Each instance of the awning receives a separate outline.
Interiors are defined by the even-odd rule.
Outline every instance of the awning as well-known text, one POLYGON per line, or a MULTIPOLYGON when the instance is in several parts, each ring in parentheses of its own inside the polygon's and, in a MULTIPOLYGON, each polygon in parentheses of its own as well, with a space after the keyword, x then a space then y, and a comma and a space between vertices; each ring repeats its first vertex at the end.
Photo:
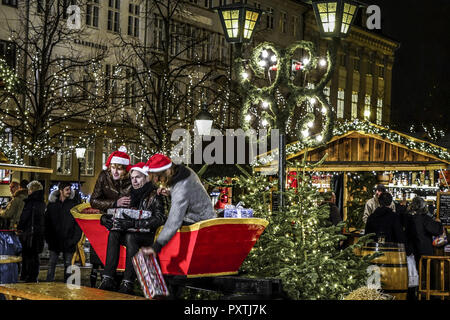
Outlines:
POLYGON ((0 169, 8 170, 13 171, 32 172, 39 173, 53 173, 53 169, 44 167, 30 166, 14 164, 2 163, 0 163, 0 169))

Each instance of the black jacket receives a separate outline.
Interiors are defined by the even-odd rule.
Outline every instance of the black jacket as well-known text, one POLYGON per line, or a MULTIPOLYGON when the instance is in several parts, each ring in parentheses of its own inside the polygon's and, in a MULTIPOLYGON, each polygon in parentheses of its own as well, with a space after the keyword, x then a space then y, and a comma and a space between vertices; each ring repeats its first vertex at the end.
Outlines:
POLYGON ((60 191, 56 190, 50 194, 49 201, 45 215, 45 238, 48 244, 49 251, 62 252, 75 252, 77 244, 81 237, 82 232, 69 210, 79 203, 75 198, 75 194, 73 191, 70 197, 63 202, 59 199, 60 191))
POLYGON ((24 247, 28 247, 24 243, 25 237, 33 231, 32 251, 42 252, 44 243, 44 230, 45 232, 44 215, 46 206, 44 200, 44 194, 43 190, 36 190, 24 200, 25 204, 21 215, 17 229, 22 232, 21 240, 24 247))
POLYGON ((432 236, 436 236, 440 235, 443 231, 443 227, 441 223, 436 221, 432 218, 426 214, 416 214, 412 216, 412 221, 410 233, 412 245, 412 249, 416 259, 418 259, 423 255, 432 255, 433 253, 432 236))
POLYGON ((377 234, 376 235, 373 240, 377 241, 380 236, 384 236, 386 242, 406 243, 406 238, 403 230, 401 225, 399 216, 395 213, 388 207, 379 207, 368 217, 365 229, 365 234, 373 233, 377 234))
POLYGON ((152 228, 152 233, 154 233, 158 227, 164 225, 166 220, 165 209, 164 197, 160 195, 157 195, 157 187, 151 182, 147 182, 142 188, 138 189, 132 189, 130 194, 131 198, 130 206, 139 210, 144 210, 152 212, 152 218, 146 219, 146 223, 151 230, 152 228))

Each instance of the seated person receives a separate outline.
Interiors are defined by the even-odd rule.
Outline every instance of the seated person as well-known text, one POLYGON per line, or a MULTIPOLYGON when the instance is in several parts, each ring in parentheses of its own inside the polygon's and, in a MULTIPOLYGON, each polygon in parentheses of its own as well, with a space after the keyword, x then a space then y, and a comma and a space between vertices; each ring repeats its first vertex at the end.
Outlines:
POLYGON ((102 223, 109 230, 113 228, 120 228, 120 231, 115 230, 111 230, 108 237, 107 253, 103 277, 99 289, 114 291, 116 287, 114 276, 119 261, 120 249, 120 245, 126 245, 126 265, 124 275, 119 290, 120 293, 133 294, 133 283, 136 277, 132 262, 132 258, 138 251, 141 246, 148 246, 153 244, 155 232, 159 226, 163 225, 165 221, 164 206, 164 200, 162 196, 157 194, 157 188, 152 182, 148 180, 148 173, 144 166, 145 164, 142 162, 137 164, 130 169, 130 173, 132 188, 130 195, 130 208, 149 211, 153 212, 151 218, 141 220, 133 219, 124 214, 124 219, 117 219, 113 222, 112 217, 105 214, 101 217, 102 223), (131 229, 151 229, 151 232, 132 232, 126 230, 131 229))
POLYGON ((187 225, 208 219, 217 218, 213 208, 211 200, 208 194, 196 173, 192 169, 188 168, 181 164, 177 165, 173 165, 172 161, 164 155, 160 154, 156 154, 151 157, 147 163, 150 172, 156 173, 153 180, 154 184, 160 182, 170 187, 171 204, 169 214, 166 222, 161 232, 156 240, 151 247, 145 247, 142 249, 144 254, 151 254, 159 253, 164 245, 168 243, 182 225, 187 225))
POLYGON ((374 233, 376 234, 374 238, 375 241, 378 241, 383 238, 385 242, 404 243, 406 242, 406 238, 401 224, 399 215, 393 211, 390 207, 392 200, 392 195, 387 192, 382 192, 378 198, 379 204, 380 202, 380 207, 376 208, 374 212, 368 217, 365 229, 365 234, 374 233))

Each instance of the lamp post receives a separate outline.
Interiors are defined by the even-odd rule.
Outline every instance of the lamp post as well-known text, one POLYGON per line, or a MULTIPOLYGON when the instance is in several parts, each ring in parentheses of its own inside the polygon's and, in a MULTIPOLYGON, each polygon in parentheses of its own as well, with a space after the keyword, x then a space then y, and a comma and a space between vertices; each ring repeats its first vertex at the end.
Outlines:
MULTIPOLYGON (((324 129, 314 142, 309 141, 311 146, 325 143, 330 139, 334 120, 334 114, 324 96, 323 91, 324 87, 330 80, 335 67, 336 56, 339 39, 347 36, 359 6, 359 2, 351 0, 310 0, 305 2, 312 4, 321 37, 333 40, 328 52, 328 61, 327 72, 315 89, 299 88, 293 83, 288 74, 292 61, 292 56, 295 50, 300 49, 308 51, 310 56, 306 63, 298 64, 294 70, 302 69, 306 72, 317 66, 317 60, 315 56, 315 47, 312 42, 302 41, 293 44, 286 49, 277 49, 275 45, 267 42, 256 47, 249 65, 254 73, 262 75, 262 71, 267 69, 278 72, 271 86, 263 88, 256 87, 250 79, 242 59, 242 43, 250 41, 253 31, 248 31, 250 27, 254 28, 259 20, 261 11, 244 4, 235 4, 217 8, 227 41, 238 44, 235 62, 238 66, 236 78, 240 80, 241 90, 245 96, 241 114, 244 125, 251 117, 246 113, 249 109, 251 104, 262 100, 265 109, 270 108, 272 115, 266 113, 280 131, 279 138, 279 205, 282 210, 284 202, 286 159, 286 144, 285 129, 288 118, 294 110, 296 105, 308 99, 317 99, 322 106, 322 113, 327 117, 324 129), (287 88, 290 93, 283 109, 275 98, 280 92, 281 87, 287 88), (255 63, 256 58, 267 56, 267 47, 274 52, 272 66, 266 61, 255 63), (253 11, 258 15, 250 20, 246 20, 242 17, 253 17, 253 11), (248 14, 245 10, 249 10, 248 14)), ((310 124, 314 121, 315 117, 312 111, 306 115, 299 124, 298 137, 303 141, 308 140, 310 124)), ((320 65, 327 64, 322 61, 320 65)), ((263 120, 267 123, 267 119, 263 120)))
POLYGON ((195 119, 195 124, 197 131, 198 135, 210 135, 213 121, 213 116, 208 112, 206 103, 203 103, 202 108, 202 109, 197 116, 196 121, 195 119))
MULTIPOLYGON (((81 196, 81 184, 80 180, 81 174, 81 160, 85 158, 85 156, 86 148, 82 147, 77 147, 75 151, 76 151, 76 155, 78 162, 78 188, 79 196, 81 196)), ((81 198, 80 199, 81 201, 81 198)))

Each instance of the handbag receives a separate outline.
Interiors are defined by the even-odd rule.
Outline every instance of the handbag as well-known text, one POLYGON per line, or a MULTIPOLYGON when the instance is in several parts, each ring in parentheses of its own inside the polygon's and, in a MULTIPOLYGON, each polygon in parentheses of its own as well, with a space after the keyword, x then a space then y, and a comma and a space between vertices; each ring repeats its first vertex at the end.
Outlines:
POLYGON ((419 276, 416 265, 415 259, 413 254, 407 256, 408 278, 408 287, 417 287, 419 284, 419 276))
POLYGON ((441 247, 447 244, 448 242, 447 233, 445 227, 443 227, 443 232, 438 236, 434 236, 432 237, 433 241, 432 240, 432 245, 436 247, 441 247))

